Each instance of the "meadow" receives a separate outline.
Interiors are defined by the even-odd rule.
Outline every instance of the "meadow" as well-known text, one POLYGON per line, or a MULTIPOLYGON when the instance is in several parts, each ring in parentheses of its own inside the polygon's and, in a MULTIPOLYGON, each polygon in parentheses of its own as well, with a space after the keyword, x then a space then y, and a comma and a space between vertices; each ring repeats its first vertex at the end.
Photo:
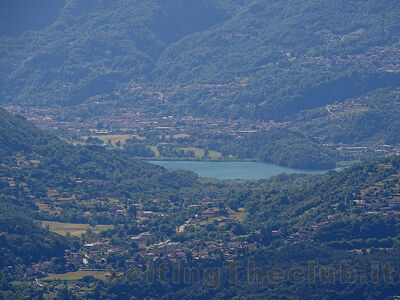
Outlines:
POLYGON ((79 224, 59 222, 49 221, 41 221, 42 227, 48 228, 50 231, 54 232, 63 236, 66 236, 68 232, 70 235, 79 237, 89 229, 93 230, 93 232, 98 233, 113 228, 113 225, 97 225, 93 227, 88 224, 79 224))

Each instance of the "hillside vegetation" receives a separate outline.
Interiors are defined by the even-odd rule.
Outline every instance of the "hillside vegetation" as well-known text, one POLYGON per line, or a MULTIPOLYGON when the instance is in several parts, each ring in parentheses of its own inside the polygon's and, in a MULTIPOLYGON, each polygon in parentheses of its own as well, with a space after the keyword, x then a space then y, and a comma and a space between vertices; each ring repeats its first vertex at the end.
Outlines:
POLYGON ((378 144, 395 145, 400 142, 400 91, 397 87, 396 89, 380 89, 361 97, 349 99, 341 103, 337 103, 323 107, 301 112, 288 119, 298 125, 301 131, 312 137, 317 137, 324 142, 366 145, 378 144))
MULTIPOLYGON (((123 1, 81 1, 73 0, 64 2, 57 10, 46 9, 44 14, 51 15, 55 20, 43 28, 38 25, 39 20, 23 21, 24 26, 19 30, 19 36, 12 28, 12 22, 5 22, 1 40, 1 77, 2 97, 7 101, 36 105, 66 104, 68 105, 80 103, 95 95, 112 93, 114 89, 132 80, 144 83, 155 66, 156 60, 168 45, 193 32, 204 30, 229 17, 228 13, 217 7, 213 1, 182 0, 166 1, 147 0, 123 1)), ((7 1, 1 4, 3 10, 14 13, 19 19, 23 18, 20 7, 15 8, 14 1, 7 1)), ((46 1, 40 0, 39 5, 45 6, 46 1)))
MULTIPOLYGON (((0 108, 0 151, 1 155, 0 184, 3 188, 1 207, 15 207, 33 217, 58 221, 83 222, 93 221, 102 224, 110 224, 118 222, 113 214, 107 212, 108 208, 98 209, 96 213, 84 215, 82 209, 78 211, 71 209, 71 201, 77 205, 94 198, 123 198, 125 205, 136 204, 139 200, 155 205, 152 201, 156 196, 159 200, 157 206, 169 205, 170 199, 174 199, 181 188, 190 187, 197 185, 197 176, 193 173, 180 171, 174 172, 169 172, 162 168, 133 158, 129 155, 120 151, 109 151, 99 146, 73 146, 35 127, 31 123, 20 117, 14 117, 0 108), (47 201, 54 198, 67 199, 58 203, 44 203, 38 200, 47 201)), ((107 207, 114 205, 108 202, 107 207)))
MULTIPOLYGON (((310 109, 361 95, 376 89, 398 86, 400 66, 399 33, 400 25, 400 4, 395 1, 359 1, 295 0, 273 1, 269 0, 245 1, 224 0, 124 1, 73 1, 57 1, 45 10, 47 18, 41 22, 26 17, 19 28, 13 29, 12 22, 5 18, 1 37, 0 82, 3 101, 33 105, 72 104, 86 102, 90 97, 102 95, 106 98, 114 98, 113 93, 128 87, 154 87, 163 91, 168 111, 238 118, 244 117, 258 119, 279 119, 305 109, 310 109)), ((5 12, 12 12, 21 19, 17 4, 6 0, 0 8, 5 12)), ((139 101, 146 99, 146 93, 128 96, 139 101)), ((165 108, 165 103, 153 102, 153 107, 165 108)), ((41 0, 39 5, 45 5, 47 1, 41 0)))
POLYGON ((343 262, 360 276, 368 274, 375 265, 383 272, 385 266, 396 266, 400 242, 398 198, 400 194, 400 158, 394 156, 383 161, 356 165, 341 172, 332 171, 325 175, 282 175, 259 181, 225 181, 199 180, 191 172, 168 172, 164 169, 133 159, 126 153, 97 146, 72 146, 38 129, 24 119, 0 110, 0 148, 2 152, 0 170, 0 247, 3 255, 0 261, 0 295, 9 298, 44 296, 59 298, 65 293, 86 299, 128 298, 134 295, 143 298, 148 296, 193 299, 224 299, 236 296, 249 299, 266 298, 276 295, 299 296, 320 299, 328 293, 334 298, 361 298, 372 294, 379 298, 398 295, 400 289, 397 281, 388 281, 382 275, 378 281, 335 281, 320 274, 327 268, 336 268, 335 278, 339 279, 343 262), (226 262, 239 263, 238 280, 233 282, 225 274, 212 289, 206 284, 172 284, 156 277, 155 281, 131 281, 129 275, 132 267, 146 270, 151 262, 154 267, 169 266, 178 261, 186 268, 196 268, 201 272, 214 268, 222 268, 226 262), (282 281, 277 285, 269 281, 257 281, 257 290, 249 281, 246 272, 253 262, 262 272, 279 268, 288 273, 293 267, 306 268, 312 260, 319 270, 317 282, 304 282, 282 281), (100 271, 105 269, 118 271, 120 276, 106 280, 100 271), (79 268, 99 270, 96 277, 88 277, 79 273, 79 268), (73 284, 67 292, 58 278, 63 278, 73 284), (82 235, 64 232, 81 227, 82 235), (41 229, 38 221, 50 226, 41 229), (62 232, 65 238, 49 231, 62 232), (89 259, 74 260, 75 255, 89 259))

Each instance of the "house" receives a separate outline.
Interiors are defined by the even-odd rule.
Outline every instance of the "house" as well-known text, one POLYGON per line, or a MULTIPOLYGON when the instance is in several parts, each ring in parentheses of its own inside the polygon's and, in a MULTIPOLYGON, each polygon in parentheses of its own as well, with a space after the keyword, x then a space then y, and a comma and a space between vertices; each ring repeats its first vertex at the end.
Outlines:
POLYGON ((143 232, 145 233, 142 233, 136 236, 133 236, 130 238, 136 242, 145 242, 148 238, 152 236, 152 234, 148 232, 143 232))
POLYGON ((137 212, 137 216, 142 218, 146 217, 150 217, 154 215, 154 212, 152 211, 144 211, 140 210, 137 212))
POLYGON ((162 212, 144 211, 140 210, 137 212, 137 216, 143 218, 154 217, 158 217, 156 216, 163 217, 168 216, 171 214, 167 212, 162 212))
POLYGON ((67 249, 65 257, 66 261, 66 266, 74 266, 76 267, 82 264, 85 257, 85 254, 80 252, 77 252, 69 251, 67 249))
POLYGON ((366 204, 365 200, 353 200, 353 202, 357 205, 365 205, 366 204))
POLYGON ((76 183, 84 183, 84 180, 80 178, 72 178, 72 180, 76 183))
POLYGON ((218 201, 217 200, 209 197, 204 197, 201 201, 201 203, 206 204, 210 203, 214 203, 218 201))
POLYGON ((111 246, 106 242, 97 241, 97 242, 85 244, 84 247, 89 249, 92 250, 109 249, 111 246))
POLYGON ((191 209, 192 208, 196 208, 200 206, 201 205, 189 205, 188 208, 191 209))
POLYGON ((272 230, 271 233, 272 236, 277 237, 281 236, 281 231, 279 230, 272 230))
POLYGON ((47 192, 47 197, 51 199, 52 198, 54 198, 58 196, 60 194, 56 191, 58 190, 53 189, 49 189, 47 192))

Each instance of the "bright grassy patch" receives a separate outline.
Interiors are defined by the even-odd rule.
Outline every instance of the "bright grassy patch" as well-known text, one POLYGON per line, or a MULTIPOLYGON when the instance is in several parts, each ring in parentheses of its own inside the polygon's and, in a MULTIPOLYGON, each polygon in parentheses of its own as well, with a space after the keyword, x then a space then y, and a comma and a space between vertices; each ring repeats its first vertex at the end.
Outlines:
POLYGON ((94 228, 94 232, 99 233, 97 232, 105 231, 111 229, 115 228, 114 227, 114 225, 96 225, 94 228))
POLYGON ((361 161, 357 160, 354 160, 350 161, 343 161, 337 162, 337 167, 348 167, 353 165, 357 163, 361 163, 361 161))
POLYGON ((189 147, 185 148, 178 148, 180 149, 186 152, 184 153, 187 153, 189 151, 193 151, 195 155, 196 158, 200 159, 204 158, 204 150, 199 148, 192 147, 189 147))
POLYGON ((41 221, 43 227, 49 226, 49 230, 56 233, 64 236, 69 232, 72 236, 76 236, 78 237, 83 233, 85 233, 88 229, 92 229, 94 232, 98 233, 113 228, 113 225, 98 225, 94 227, 93 227, 88 224, 83 224, 65 223, 61 222, 45 221, 41 221))
POLYGON ((57 280, 68 281, 75 281, 80 280, 86 276, 92 276, 100 280, 106 280, 105 275, 109 272, 105 271, 77 271, 75 272, 71 272, 63 274, 56 274, 50 275, 42 279, 42 281, 53 281, 57 280))
POLYGON ((190 135, 186 134, 176 134, 172 137, 175 139, 184 138, 190 137, 190 135))
POLYGON ((243 223, 245 220, 248 214, 246 210, 243 208, 239 208, 237 212, 229 208, 227 209, 230 218, 235 220, 241 223, 243 223))
MULTIPOLYGON (((112 146, 114 146, 115 147, 117 142, 120 141, 121 145, 124 145, 128 139, 134 137, 138 139, 142 139, 142 138, 136 135, 130 134, 124 134, 118 135, 110 134, 107 134, 103 135, 91 135, 92 138, 97 138, 101 140, 106 144, 107 144, 110 139, 112 146)), ((86 140, 89 137, 90 136, 86 136, 82 138, 86 140)))
POLYGON ((149 148, 154 152, 155 156, 156 157, 160 157, 160 154, 158 150, 157 146, 150 146, 149 148))
POLYGON ((216 159, 214 160, 220 159, 222 158, 222 154, 219 152, 211 150, 209 150, 209 157, 212 159, 216 159))
POLYGON ((188 151, 192 151, 194 152, 197 159, 203 159, 208 158, 212 159, 217 160, 222 158, 222 154, 219 152, 213 150, 209 150, 208 153, 208 157, 205 157, 205 150, 200 148, 190 147, 186 147, 188 148, 179 148, 187 153, 188 151))

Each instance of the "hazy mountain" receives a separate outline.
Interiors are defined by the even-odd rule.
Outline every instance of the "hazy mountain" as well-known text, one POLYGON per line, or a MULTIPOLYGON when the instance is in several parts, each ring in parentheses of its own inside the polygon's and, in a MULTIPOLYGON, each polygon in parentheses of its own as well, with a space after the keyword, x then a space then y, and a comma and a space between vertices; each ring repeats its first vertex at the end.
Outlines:
POLYGON ((2 1, 0 11, 7 18, 2 18, 0 72, 0 85, 3 101, 36 105, 80 103, 95 95, 106 94, 133 84, 173 89, 174 93, 167 94, 170 109, 177 111, 231 117, 243 116, 260 119, 277 119, 304 110, 362 95, 378 88, 398 86, 400 66, 399 33, 400 25, 400 6, 398 2, 370 0, 366 1, 286 0, 279 1, 261 0, 248 2, 231 0, 117 1, 56 1, 49 5, 45 0, 37 1, 33 8, 21 9, 23 1, 2 1), (33 13, 25 16, 23 12, 28 10, 33 13))
POLYGON ((305 0, 283 1, 264 1, 257 1, 228 20, 206 31, 193 34, 172 45, 164 51, 154 72, 156 82, 161 85, 218 84, 227 85, 225 93, 216 97, 213 89, 204 87, 197 95, 190 95, 190 91, 179 99, 192 109, 214 114, 239 117, 244 115, 257 118, 279 118, 303 109, 313 108, 340 100, 357 96, 380 87, 396 86, 400 83, 399 70, 400 54, 399 50, 400 6, 392 1, 311 1, 305 0), (229 86, 233 81, 237 84, 229 86))
POLYGON ((229 15, 226 11, 218 7, 213 1, 181 0, 170 1, 142 0, 128 1, 64 1, 63 5, 48 7, 46 1, 38 1, 29 12, 41 11, 39 6, 47 6, 42 13, 49 17, 47 24, 39 17, 29 16, 29 20, 24 21, 18 30, 14 29, 13 23, 6 20, 24 19, 22 12, 25 1, 1 2, 1 12, 7 16, 16 15, 15 19, 10 17, 3 21, 1 44, 1 77, 2 95, 5 100, 33 104, 71 104, 83 102, 90 96, 112 92, 114 88, 133 79, 143 83, 155 67, 158 58, 168 45, 195 31, 205 30, 222 21, 228 19, 229 15))

